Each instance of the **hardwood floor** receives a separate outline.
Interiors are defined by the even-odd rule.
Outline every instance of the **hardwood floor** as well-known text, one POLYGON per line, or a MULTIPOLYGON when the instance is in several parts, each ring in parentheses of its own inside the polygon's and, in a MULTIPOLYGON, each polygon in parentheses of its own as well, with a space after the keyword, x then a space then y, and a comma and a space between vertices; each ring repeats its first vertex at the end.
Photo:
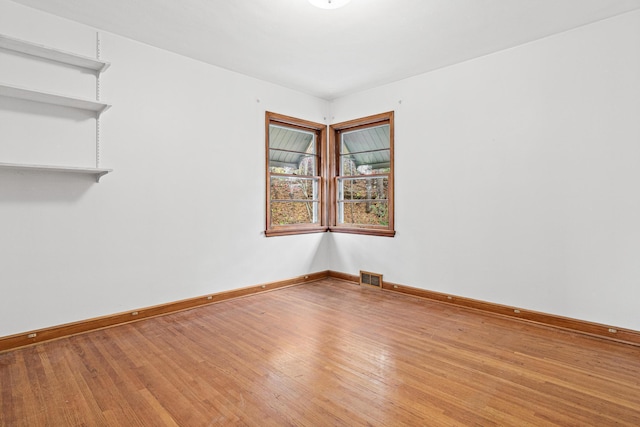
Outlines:
POLYGON ((640 425, 640 348, 567 332, 404 295, 327 279, 75 336, 0 354, 0 426, 197 426, 220 425, 283 426, 365 425, 486 426, 581 426, 640 425))

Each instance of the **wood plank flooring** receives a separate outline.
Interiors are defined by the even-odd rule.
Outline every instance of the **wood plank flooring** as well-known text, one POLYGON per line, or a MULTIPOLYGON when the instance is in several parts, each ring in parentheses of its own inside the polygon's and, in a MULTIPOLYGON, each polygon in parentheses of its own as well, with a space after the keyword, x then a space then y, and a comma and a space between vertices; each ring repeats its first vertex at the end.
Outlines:
POLYGON ((422 426, 640 426, 640 348, 567 332, 408 296, 328 279, 49 342, 0 354, 0 426, 204 426, 227 425, 270 426, 395 426, 399 425, 422 426))

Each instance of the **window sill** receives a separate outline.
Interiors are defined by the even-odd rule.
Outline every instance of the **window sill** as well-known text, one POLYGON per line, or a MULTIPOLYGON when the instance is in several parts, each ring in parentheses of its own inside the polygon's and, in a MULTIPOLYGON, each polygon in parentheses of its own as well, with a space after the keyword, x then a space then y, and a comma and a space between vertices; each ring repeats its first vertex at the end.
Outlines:
POLYGON ((339 227, 330 227, 328 231, 340 233, 357 234, 378 236, 387 237, 395 237, 395 230, 385 229, 366 228, 352 227, 339 227))
POLYGON ((287 235, 309 234, 312 233, 319 233, 328 231, 328 227, 322 226, 324 227, 285 227, 267 230, 266 229, 264 233, 266 237, 282 236, 287 235))

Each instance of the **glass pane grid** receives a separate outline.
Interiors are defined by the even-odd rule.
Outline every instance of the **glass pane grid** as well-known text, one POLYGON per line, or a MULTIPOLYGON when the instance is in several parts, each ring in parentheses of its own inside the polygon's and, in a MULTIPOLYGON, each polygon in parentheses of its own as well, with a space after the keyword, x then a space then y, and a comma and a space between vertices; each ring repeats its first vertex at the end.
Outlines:
POLYGON ((342 177, 338 178, 338 198, 337 203, 338 223, 343 225, 348 224, 359 226, 389 226, 388 199, 388 185, 389 177, 385 175, 372 177, 342 177))
POLYGON ((312 176, 317 175, 318 156, 310 154, 270 149, 269 152, 269 171, 273 173, 292 174, 307 176, 312 176))
POLYGON ((278 177, 276 176, 272 176, 270 186, 270 200, 319 200, 319 193, 318 188, 319 178, 278 177))
POLYGON ((366 175, 376 173, 390 172, 390 150, 385 150, 372 152, 344 154, 340 155, 340 174, 345 176, 360 175, 366 175))
POLYGON ((307 131, 300 129, 278 125, 271 124, 269 127, 269 148, 280 149, 315 154, 316 152, 316 134, 312 131, 307 131))
POLYGON ((374 200, 376 201, 338 201, 338 221, 340 225, 351 224, 362 226, 368 225, 375 226, 388 226, 389 222, 388 201, 374 200))
POLYGON ((338 201, 344 201, 355 200, 359 201, 388 200, 388 176, 384 176, 346 178, 342 177, 338 179, 338 201))
POLYGON ((270 189, 270 211, 271 225, 275 226, 309 224, 317 224, 319 221, 319 210, 320 204, 318 187, 319 181, 319 177, 291 177, 271 176, 270 189))
POLYGON ((272 226, 277 226, 299 224, 317 224, 319 221, 319 201, 305 201, 301 202, 297 201, 271 201, 271 213, 270 217, 272 226))

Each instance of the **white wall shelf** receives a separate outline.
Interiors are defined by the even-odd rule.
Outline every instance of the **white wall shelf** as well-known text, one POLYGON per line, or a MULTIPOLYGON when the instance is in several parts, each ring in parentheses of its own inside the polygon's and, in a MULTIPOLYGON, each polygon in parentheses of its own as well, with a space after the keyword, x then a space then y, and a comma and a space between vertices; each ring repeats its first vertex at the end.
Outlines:
POLYGON ((51 104, 68 107, 97 112, 99 114, 103 112, 111 106, 103 103, 86 99, 71 97, 40 91, 0 83, 0 96, 10 97, 32 101, 51 104))
POLYGON ((0 48, 14 51, 58 62, 83 68, 98 72, 104 72, 110 65, 110 63, 85 56, 63 51, 38 44, 10 37, 4 35, 0 35, 0 48))
POLYGON ((23 171, 46 172, 55 172, 70 173, 94 175, 97 183, 102 176, 112 171, 112 169, 94 168, 86 168, 76 167, 60 166, 38 165, 19 164, 7 163, 0 163, 0 170, 16 170, 23 171))
POLYGON ((0 82, 0 96, 25 100, 35 102, 73 108, 91 112, 95 112, 96 128, 96 167, 92 168, 69 166, 40 165, 11 163, 0 163, 0 170, 8 170, 84 174, 93 175, 98 183, 102 176, 112 171, 111 169, 104 169, 99 167, 100 149, 100 115, 111 106, 100 101, 100 83, 101 73, 108 69, 110 63, 100 60, 100 42, 99 33, 96 33, 96 59, 60 50, 0 34, 0 50, 4 49, 26 54, 37 58, 54 61, 60 64, 70 65, 93 71, 96 75, 96 100, 92 100, 64 95, 7 84, 0 82))

